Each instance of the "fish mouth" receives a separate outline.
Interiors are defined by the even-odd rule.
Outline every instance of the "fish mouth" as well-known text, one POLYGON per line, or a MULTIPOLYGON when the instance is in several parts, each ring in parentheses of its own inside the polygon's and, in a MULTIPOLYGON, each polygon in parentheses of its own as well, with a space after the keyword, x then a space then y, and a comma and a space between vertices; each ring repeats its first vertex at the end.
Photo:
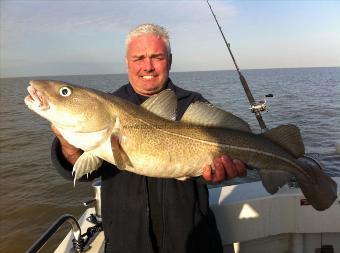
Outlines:
POLYGON ((49 109, 50 108, 48 102, 46 98, 41 91, 40 91, 32 86, 31 82, 30 84, 31 85, 27 87, 27 92, 28 90, 29 95, 25 97, 24 101, 27 106, 32 109, 37 109, 42 110, 44 111, 49 109))

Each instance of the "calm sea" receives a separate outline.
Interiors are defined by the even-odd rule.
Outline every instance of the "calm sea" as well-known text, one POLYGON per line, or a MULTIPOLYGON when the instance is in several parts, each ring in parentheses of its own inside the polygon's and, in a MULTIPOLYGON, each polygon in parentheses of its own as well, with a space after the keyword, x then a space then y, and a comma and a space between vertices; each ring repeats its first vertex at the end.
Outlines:
MULTIPOLYGON (((0 150, 1 191, 0 234, 0 252, 23 252, 37 239, 56 218, 65 213, 70 213, 78 217, 85 209, 81 203, 91 198, 93 194, 89 183, 77 183, 75 189, 72 183, 61 178, 53 168, 50 159, 50 147, 53 137, 47 121, 27 109, 24 104, 23 100, 27 93, 26 89, 29 80, 39 77, 13 78, 0 79, 0 150)), ((292 123, 300 127, 306 148, 308 153, 318 153, 327 173, 332 176, 340 176, 340 156, 336 152, 336 145, 340 146, 340 68, 300 68, 291 69, 244 70, 244 74, 256 99, 263 99, 265 95, 271 93, 275 97, 267 99, 268 107, 268 112, 264 113, 263 117, 268 127, 272 128, 281 124, 292 123)), ((251 126, 254 131, 259 132, 259 127, 253 114, 249 112, 249 107, 242 88, 235 71, 210 71, 201 72, 171 73, 171 79, 178 85, 187 89, 199 92, 212 103, 245 119, 251 126)), ((63 76, 45 77, 39 79, 55 79, 107 91, 112 91, 128 81, 126 75, 82 75, 80 76, 63 76)), ((251 171, 248 178, 242 181, 256 180, 256 175, 251 171)), ((43 252, 50 252, 56 242, 52 241, 43 252)), ((55 241, 59 240, 64 236, 65 228, 56 236, 55 241)))

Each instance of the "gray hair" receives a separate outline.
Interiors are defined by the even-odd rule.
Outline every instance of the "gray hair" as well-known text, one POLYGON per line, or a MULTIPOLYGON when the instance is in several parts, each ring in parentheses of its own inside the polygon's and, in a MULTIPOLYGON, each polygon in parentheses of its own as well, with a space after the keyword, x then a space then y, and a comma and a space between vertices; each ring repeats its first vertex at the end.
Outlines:
POLYGON ((157 36, 159 36, 164 42, 166 46, 168 55, 169 56, 171 55, 171 51, 170 40, 169 35, 167 31, 164 27, 154 24, 141 24, 130 31, 127 37, 125 43, 127 49, 130 42, 131 42, 132 38, 147 34, 151 34, 157 36))

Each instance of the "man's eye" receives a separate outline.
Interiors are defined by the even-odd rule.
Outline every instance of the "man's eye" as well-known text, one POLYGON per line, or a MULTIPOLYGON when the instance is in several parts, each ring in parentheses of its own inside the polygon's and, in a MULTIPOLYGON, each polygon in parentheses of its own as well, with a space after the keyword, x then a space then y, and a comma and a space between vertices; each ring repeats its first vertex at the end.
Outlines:
POLYGON ((139 58, 134 58, 132 59, 134 62, 139 61, 140 61, 144 58, 141 57, 137 57, 139 58))
POLYGON ((164 58, 164 56, 162 55, 156 55, 152 58, 159 60, 163 60, 164 58))

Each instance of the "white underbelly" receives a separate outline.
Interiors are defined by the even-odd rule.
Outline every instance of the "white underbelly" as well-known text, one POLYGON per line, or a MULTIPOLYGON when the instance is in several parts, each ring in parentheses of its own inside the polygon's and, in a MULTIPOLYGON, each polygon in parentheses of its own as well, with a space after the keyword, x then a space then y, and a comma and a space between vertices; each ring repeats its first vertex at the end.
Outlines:
POLYGON ((211 158, 207 157, 191 162, 190 161, 186 162, 176 161, 176 159, 160 159, 154 156, 150 156, 141 154, 137 155, 137 154, 129 157, 133 167, 125 168, 128 170, 135 173, 151 177, 170 178, 193 177, 202 175, 204 165, 211 163, 211 158))

